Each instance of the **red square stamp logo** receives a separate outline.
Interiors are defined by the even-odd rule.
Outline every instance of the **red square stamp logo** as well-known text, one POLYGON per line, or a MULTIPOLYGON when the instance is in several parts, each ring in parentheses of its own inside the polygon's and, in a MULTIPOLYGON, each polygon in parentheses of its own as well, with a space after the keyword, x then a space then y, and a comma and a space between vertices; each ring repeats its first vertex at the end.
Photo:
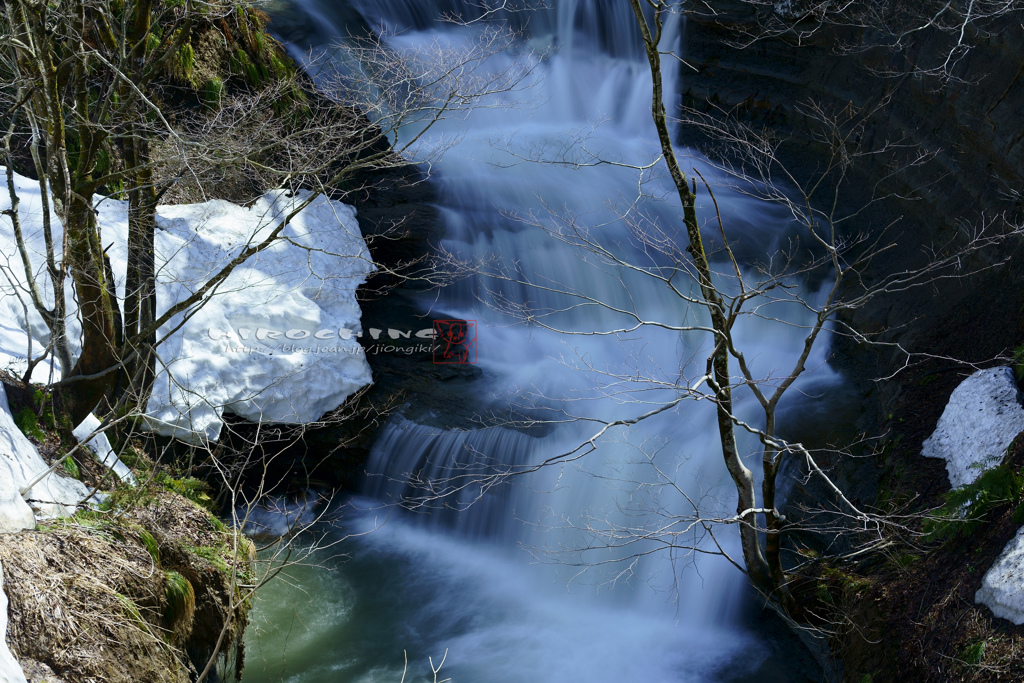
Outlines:
POLYGON ((434 320, 433 325, 434 330, 433 345, 433 364, 475 364, 477 360, 477 330, 476 321, 470 320, 434 320))

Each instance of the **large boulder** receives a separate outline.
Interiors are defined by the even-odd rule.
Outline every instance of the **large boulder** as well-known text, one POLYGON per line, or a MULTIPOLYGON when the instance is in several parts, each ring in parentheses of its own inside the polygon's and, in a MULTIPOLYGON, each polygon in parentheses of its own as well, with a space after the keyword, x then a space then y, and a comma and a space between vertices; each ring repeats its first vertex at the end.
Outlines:
POLYGON ((1012 440, 1024 430, 1024 412, 1012 370, 1007 367, 997 367, 976 372, 963 381, 953 392, 933 434, 923 444, 922 456, 944 459, 952 488, 957 488, 973 482, 986 470, 999 464, 1012 440))

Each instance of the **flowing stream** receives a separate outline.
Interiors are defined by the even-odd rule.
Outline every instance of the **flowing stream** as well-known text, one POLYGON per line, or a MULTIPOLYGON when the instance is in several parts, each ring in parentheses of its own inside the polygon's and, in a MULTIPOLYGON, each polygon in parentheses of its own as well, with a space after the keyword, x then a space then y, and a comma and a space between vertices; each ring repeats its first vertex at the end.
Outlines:
MULTIPOLYGON (((440 676, 461 683, 649 682, 806 680, 747 624, 751 601, 742 575, 723 558, 680 550, 655 552, 656 540, 621 546, 621 529, 650 533, 693 511, 689 501, 698 501, 704 514, 729 514, 736 498, 722 463, 713 407, 689 401, 635 426, 609 432, 592 453, 489 491, 470 507, 480 488, 470 485, 433 513, 391 512, 387 506, 411 492, 405 476, 450 477, 498 462, 522 467, 570 451, 596 431, 595 421, 634 417, 677 396, 670 383, 700 377, 709 349, 707 336, 648 327, 622 335, 568 335, 516 323, 493 306, 503 300, 560 310, 546 321, 573 333, 622 327, 622 317, 592 306, 566 308, 571 299, 549 290, 566 288, 671 324, 699 323, 702 315, 651 278, 602 263, 573 240, 551 237, 570 215, 592 240, 631 262, 644 262, 645 254, 616 213, 637 194, 636 171, 608 164, 580 168, 525 162, 516 156, 541 151, 548 158, 566 140, 588 130, 587 150, 606 159, 647 163, 656 157, 650 111, 650 82, 628 4, 620 0, 556 0, 545 10, 505 16, 525 33, 518 46, 488 61, 497 70, 519 61, 535 66, 532 89, 499 97, 500 104, 441 127, 437 134, 462 134, 437 167, 446 249, 466 259, 496 255, 548 288, 544 290, 474 277, 420 302, 424 311, 477 321, 480 379, 473 388, 482 411, 526 403, 531 417, 578 416, 588 418, 533 431, 500 427, 454 432, 396 417, 385 428, 372 451, 363 493, 345 504, 344 533, 370 532, 335 547, 347 557, 324 558, 320 567, 296 567, 260 592, 247 636, 246 681, 397 683, 402 677, 404 651, 408 653, 408 680, 433 680, 428 666, 448 653, 440 676)), ((389 27, 389 44, 397 50, 471 40, 479 27, 451 27, 433 21, 444 11, 474 15, 471 0, 295 0, 288 11, 305 18, 303 39, 284 33, 296 54, 361 25, 389 27)), ((810 313, 778 304, 763 311, 776 321, 754 318, 742 322, 737 336, 759 375, 793 364, 810 313)), ((739 239, 738 256, 747 266, 777 247, 789 229, 784 212, 722 187, 717 193, 724 221, 739 239)), ((825 365, 826 340, 820 342, 788 411, 801 413, 842 380, 825 365)), ((639 208, 669 232, 680 230, 677 206, 670 200, 645 200, 639 208)), ((674 17, 666 26, 666 43, 682 51, 683 20, 674 17)), ((678 61, 667 60, 665 78, 670 103, 681 77, 678 61)), ((709 551, 711 540, 696 534, 675 536, 676 543, 709 551)), ((739 555, 737 539, 726 529, 717 538, 727 551, 739 555)), ((752 396, 738 396, 738 411, 756 421, 752 396)), ((653 196, 671 189, 655 177, 645 188, 653 196)), ((757 444, 749 439, 740 446, 755 453, 757 444)), ((701 217, 714 217, 707 199, 701 217)))

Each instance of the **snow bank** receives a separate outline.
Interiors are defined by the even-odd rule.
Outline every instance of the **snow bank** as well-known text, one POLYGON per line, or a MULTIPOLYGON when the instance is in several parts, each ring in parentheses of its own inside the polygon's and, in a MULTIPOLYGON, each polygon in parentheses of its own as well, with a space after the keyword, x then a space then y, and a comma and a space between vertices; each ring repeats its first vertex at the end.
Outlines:
MULTIPOLYGON (((16 425, 10 410, 5 391, 0 387, 0 458, 7 468, 1 472, 6 482, 13 483, 15 493, 26 486, 49 468, 34 446, 16 425)), ((73 514, 78 503, 88 497, 89 489, 80 481, 60 476, 55 472, 51 472, 29 490, 24 497, 39 517, 46 518, 73 514)), ((34 528, 33 522, 20 528, 34 528)), ((13 509, 25 512, 20 506, 15 505, 13 509)))
MULTIPOLYGON (((320 197, 293 219, 273 246, 249 259, 218 286, 208 303, 186 319, 181 313, 160 329, 158 374, 147 410, 147 426, 159 433, 196 443, 218 438, 225 410, 255 421, 306 423, 318 419, 371 381, 370 369, 355 336, 361 330, 355 290, 374 269, 351 207, 320 197)), ((189 296, 244 248, 266 237, 305 195, 271 192, 246 209, 223 201, 158 208, 156 247, 158 315, 189 296)), ((33 310, 27 317, 17 297, 0 296, 0 367, 24 368, 30 331, 36 355, 46 345, 47 330, 33 310)), ((127 202, 96 197, 102 243, 111 261, 119 297, 123 298, 127 256, 127 202)), ((17 175, 22 225, 37 256, 33 263, 37 273, 43 271, 42 211, 38 185, 17 175)), ((0 219, 0 265, 7 265, 15 277, 23 278, 8 218, 0 219)), ((43 363, 34 370, 33 380, 44 382, 57 370, 43 363)), ((69 321, 69 337, 78 345, 80 326, 77 319, 69 321)), ((10 205, 5 192, 0 192, 0 211, 10 205)), ((0 292, 9 295, 11 288, 0 278, 0 292)), ((43 293, 50 303, 54 294, 48 287, 43 293)), ((75 308, 68 287, 69 311, 75 308)))
POLYGON ((0 565, 0 683, 26 683, 26 678, 20 665, 10 651, 6 641, 8 600, 3 590, 3 569, 0 565))
POLYGON ((981 588, 975 593, 975 602, 989 607, 995 616, 1006 619, 1017 625, 1024 623, 1024 527, 1007 545, 1000 556, 984 576, 981 588))
POLYGON ((922 456, 944 459, 952 487, 957 488, 973 482, 983 471, 1000 463, 1007 448, 1015 437, 1024 430, 1024 414, 1013 373, 1008 367, 998 367, 976 372, 966 379, 954 390, 933 434, 923 444, 922 456))

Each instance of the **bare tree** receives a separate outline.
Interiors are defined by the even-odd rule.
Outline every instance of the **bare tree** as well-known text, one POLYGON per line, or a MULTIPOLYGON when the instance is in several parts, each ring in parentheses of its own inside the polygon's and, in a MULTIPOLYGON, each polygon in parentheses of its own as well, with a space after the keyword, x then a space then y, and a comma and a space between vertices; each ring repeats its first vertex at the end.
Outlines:
MULTIPOLYGON (((929 160, 915 145, 894 139, 875 149, 861 144, 863 128, 875 112, 848 107, 834 112, 812 102, 803 105, 803 116, 816 123, 816 138, 827 151, 811 172, 799 176, 781 161, 777 136, 745 123, 724 111, 668 110, 663 62, 679 57, 663 42, 666 19, 681 8, 670 2, 630 0, 651 76, 651 109, 659 154, 645 164, 609 159, 589 150, 583 137, 563 143, 564 156, 539 161, 578 168, 612 163, 635 171, 637 193, 617 205, 618 218, 627 226, 632 249, 623 249, 579 216, 549 205, 543 216, 515 216, 575 249, 582 260, 618 284, 620 296, 598 295, 563 281, 558 273, 535 272, 497 256, 483 262, 465 262, 450 254, 445 257, 490 284, 481 298, 518 321, 573 337, 602 336, 624 338, 645 329, 665 329, 686 338, 693 355, 679 358, 679 367, 655 367, 638 357, 623 370, 595 366, 581 350, 571 363, 600 377, 600 392, 618 402, 623 416, 608 420, 560 406, 551 420, 596 426, 576 447, 532 463, 510 463, 491 453, 469 453, 453 475, 442 480, 416 481, 420 488, 404 502, 416 507, 452 498, 465 505, 512 477, 580 460, 615 432, 655 419, 693 402, 714 404, 724 464, 735 490, 735 514, 724 513, 710 500, 695 498, 676 483, 674 471, 658 462, 660 448, 641 447, 639 459, 654 472, 654 480, 633 480, 629 500, 651 516, 627 515, 627 522, 589 517, 581 526, 588 536, 578 550, 606 547, 620 550, 615 562, 663 551, 722 555, 748 576, 754 587, 791 617, 804 619, 807 607, 791 593, 792 563, 784 554, 785 535, 801 531, 827 536, 848 532, 860 534, 861 549, 883 542, 889 532, 904 528, 906 519, 858 506, 835 481, 812 448, 786 438, 778 426, 780 405, 814 364, 814 354, 829 335, 847 336, 858 343, 883 344, 851 326, 851 314, 878 298, 947 279, 963 278, 1003 261, 998 254, 983 262, 970 256, 1019 236, 1021 229, 997 215, 977 225, 964 224, 947 243, 923 245, 896 270, 877 267, 897 245, 891 225, 864 226, 871 206, 899 197, 885 176, 855 194, 867 198, 852 208, 847 198, 859 163, 869 156, 892 174, 929 160), (787 235, 764 254, 739 253, 738 236, 718 204, 713 184, 780 207, 785 219, 765 230, 787 235), (781 510, 780 472, 801 472, 827 492, 829 515, 790 520, 781 510), (770 322, 791 341, 793 356, 786 367, 763 368, 737 331, 751 320, 770 322), (679 302, 680 318, 653 317, 631 287, 638 281, 652 282, 679 302), (677 143, 680 126, 712 142, 717 155, 699 164, 715 172, 710 178, 696 166, 687 171, 687 152, 677 143), (602 327, 587 330, 565 322, 565 313, 590 310, 602 327), (742 553, 735 558, 715 532, 722 527, 737 529, 742 553), (752 395, 758 412, 755 418, 737 408, 739 394, 752 395), (700 219, 701 197, 711 218, 700 219), (507 290, 528 292, 521 300, 507 294, 507 290), (650 211, 652 201, 669 210, 650 211), (756 453, 743 445, 757 443, 756 453)), ((525 428, 543 420, 535 410, 516 422, 525 428)), ((911 351, 890 343, 888 348, 909 362, 911 351)))

